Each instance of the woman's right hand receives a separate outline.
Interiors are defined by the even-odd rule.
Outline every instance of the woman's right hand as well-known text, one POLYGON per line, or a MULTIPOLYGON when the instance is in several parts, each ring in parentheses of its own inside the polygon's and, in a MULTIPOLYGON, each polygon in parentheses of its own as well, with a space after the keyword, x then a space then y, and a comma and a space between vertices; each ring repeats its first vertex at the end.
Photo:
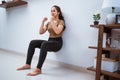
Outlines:
POLYGON ((44 17, 42 21, 43 22, 47 21, 49 19, 46 17, 44 17))
POLYGON ((44 28, 44 22, 48 20, 47 17, 44 17, 42 20, 41 27, 40 25, 39 33, 42 34, 47 30, 45 26, 44 28))

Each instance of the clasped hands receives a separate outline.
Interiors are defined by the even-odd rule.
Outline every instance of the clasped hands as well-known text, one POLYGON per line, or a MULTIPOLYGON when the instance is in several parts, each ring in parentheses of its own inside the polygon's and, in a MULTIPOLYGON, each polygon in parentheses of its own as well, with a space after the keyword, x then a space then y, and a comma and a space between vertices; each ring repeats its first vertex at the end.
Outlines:
MULTIPOLYGON (((50 22, 52 26, 57 26, 57 21, 52 18, 54 17, 51 17, 50 22)), ((49 19, 46 17, 44 17, 42 21, 43 23, 47 21, 49 19)))

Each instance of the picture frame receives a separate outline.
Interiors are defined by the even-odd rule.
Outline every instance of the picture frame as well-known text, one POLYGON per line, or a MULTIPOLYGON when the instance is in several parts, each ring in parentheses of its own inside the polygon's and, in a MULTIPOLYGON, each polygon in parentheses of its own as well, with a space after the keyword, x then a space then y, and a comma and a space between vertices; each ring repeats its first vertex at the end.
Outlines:
POLYGON ((119 24, 120 24, 120 15, 116 15, 116 22, 114 23, 119 24))

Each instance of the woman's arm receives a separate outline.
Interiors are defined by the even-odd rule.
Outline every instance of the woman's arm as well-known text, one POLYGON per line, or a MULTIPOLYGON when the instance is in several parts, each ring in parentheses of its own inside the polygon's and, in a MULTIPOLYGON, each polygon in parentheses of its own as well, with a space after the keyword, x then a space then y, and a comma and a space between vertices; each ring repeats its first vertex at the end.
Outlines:
POLYGON ((48 20, 46 19, 48 18, 44 17, 41 24, 39 31, 39 34, 41 34, 45 33, 47 29, 46 26, 44 28, 44 22, 48 20))
POLYGON ((63 31, 64 27, 64 23, 65 22, 61 21, 60 22, 58 25, 54 22, 52 22, 52 27, 55 33, 58 34, 59 34, 63 31))

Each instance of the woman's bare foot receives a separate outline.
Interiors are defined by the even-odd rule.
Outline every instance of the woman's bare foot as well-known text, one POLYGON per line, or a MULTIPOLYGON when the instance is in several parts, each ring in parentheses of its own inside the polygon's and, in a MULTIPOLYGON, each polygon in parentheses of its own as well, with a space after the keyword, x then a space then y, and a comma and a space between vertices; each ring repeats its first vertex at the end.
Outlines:
POLYGON ((21 70, 30 69, 30 65, 26 64, 21 67, 17 68, 17 70, 21 70))
POLYGON ((39 74, 41 74, 41 70, 39 68, 35 68, 37 69, 33 70, 33 72, 27 74, 27 76, 35 76, 39 74))

